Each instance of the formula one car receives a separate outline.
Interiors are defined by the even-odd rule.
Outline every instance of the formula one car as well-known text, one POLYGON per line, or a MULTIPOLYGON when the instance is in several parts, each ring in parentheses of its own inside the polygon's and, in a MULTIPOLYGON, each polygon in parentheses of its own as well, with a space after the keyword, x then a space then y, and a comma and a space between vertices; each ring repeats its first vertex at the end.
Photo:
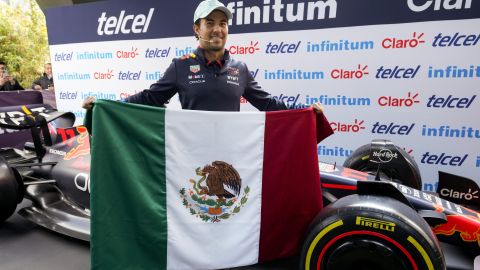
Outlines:
MULTIPOLYGON (((324 208, 313 221, 304 240, 300 256, 300 269, 463 269, 449 267, 439 241, 446 242, 468 252, 468 256, 473 264, 473 258, 480 254, 480 213, 458 204, 469 204, 473 200, 448 201, 434 194, 420 191, 421 183, 420 174, 414 160, 402 149, 385 140, 376 140, 370 144, 362 146, 349 157, 343 166, 320 163, 324 208)), ((44 105, 21 106, 0 108, 0 127, 15 130, 31 130, 32 142, 26 144, 24 149, 4 148, 0 150, 0 222, 9 218, 24 197, 32 201, 32 206, 20 209, 18 213, 29 220, 51 230, 89 242, 90 229, 89 175, 90 163, 89 136, 84 126, 73 127, 75 115, 56 111, 44 105)), ((450 179, 446 182, 441 181, 440 186, 450 190, 447 195, 455 193, 454 189, 470 188, 470 194, 476 194, 479 188, 473 181, 442 172, 442 176, 450 179), (448 182, 455 182, 455 186, 449 186, 448 182)))

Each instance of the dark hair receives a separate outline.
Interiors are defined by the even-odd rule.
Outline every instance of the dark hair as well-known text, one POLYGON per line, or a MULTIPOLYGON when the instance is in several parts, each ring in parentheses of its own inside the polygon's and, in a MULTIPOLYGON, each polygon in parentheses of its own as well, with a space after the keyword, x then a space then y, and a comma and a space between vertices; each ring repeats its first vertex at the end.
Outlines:
POLYGON ((4 61, 0 60, 0 65, 5 65, 6 67, 6 63, 4 61))
MULTIPOLYGON (((201 19, 200 18, 198 19, 193 23, 196 25, 199 27, 200 27, 200 23, 201 19)), ((198 42, 199 39, 199 35, 198 37, 197 33, 194 33, 194 36, 198 42)))

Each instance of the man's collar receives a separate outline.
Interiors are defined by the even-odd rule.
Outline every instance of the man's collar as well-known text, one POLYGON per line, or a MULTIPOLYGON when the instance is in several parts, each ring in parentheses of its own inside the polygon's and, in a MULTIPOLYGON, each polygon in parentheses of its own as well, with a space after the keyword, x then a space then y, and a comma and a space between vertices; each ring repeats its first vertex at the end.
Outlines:
POLYGON ((225 64, 230 58, 230 56, 229 51, 225 49, 224 52, 223 56, 220 60, 212 61, 207 60, 204 55, 204 50, 200 47, 198 47, 194 52, 195 55, 208 66, 215 64, 222 68, 225 64))

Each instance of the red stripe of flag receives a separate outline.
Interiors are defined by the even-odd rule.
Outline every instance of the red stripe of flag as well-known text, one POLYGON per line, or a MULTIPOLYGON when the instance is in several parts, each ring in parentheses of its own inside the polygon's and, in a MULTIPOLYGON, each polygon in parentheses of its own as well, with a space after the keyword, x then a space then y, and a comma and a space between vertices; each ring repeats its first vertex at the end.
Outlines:
POLYGON ((319 170, 318 166, 316 116, 312 109, 294 110, 287 112, 267 112, 266 117, 263 174, 259 262, 262 262, 293 255, 299 251, 302 239, 310 223, 322 208, 322 201, 319 170))

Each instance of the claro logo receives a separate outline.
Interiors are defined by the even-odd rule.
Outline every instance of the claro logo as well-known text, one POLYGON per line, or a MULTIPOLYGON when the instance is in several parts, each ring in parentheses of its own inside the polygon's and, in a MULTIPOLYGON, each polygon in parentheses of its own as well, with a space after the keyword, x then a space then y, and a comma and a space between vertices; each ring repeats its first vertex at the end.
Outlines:
POLYGON ((412 94, 411 92, 408 92, 407 97, 403 97, 383 96, 379 97, 378 102, 378 104, 382 107, 411 107, 415 104, 421 102, 416 98, 420 95, 417 93, 412 94))
POLYGON ((340 132, 357 133, 365 129, 364 122, 364 120, 361 120, 355 119, 354 123, 347 123, 335 122, 331 122, 330 125, 335 132, 340 132))
POLYGON ((440 190, 440 194, 443 196, 457 199, 468 200, 468 201, 479 198, 478 194, 478 190, 472 191, 469 187, 468 192, 460 192, 452 189, 444 188, 440 190))
POLYGON ((121 10, 119 16, 113 16, 107 17, 104 11, 98 19, 98 23, 97 34, 101 36, 102 35, 112 35, 121 33, 126 34, 135 33, 133 34, 145 33, 147 32, 151 19, 155 9, 150 7, 148 15, 142 14, 136 14, 138 15, 131 14, 125 15, 125 10, 121 10))
POLYGON ((407 2, 409 9, 415 12, 422 12, 428 9, 432 9, 435 11, 443 10, 462 9, 470 9, 473 0, 453 0, 455 1, 449 0, 407 0, 407 2))

